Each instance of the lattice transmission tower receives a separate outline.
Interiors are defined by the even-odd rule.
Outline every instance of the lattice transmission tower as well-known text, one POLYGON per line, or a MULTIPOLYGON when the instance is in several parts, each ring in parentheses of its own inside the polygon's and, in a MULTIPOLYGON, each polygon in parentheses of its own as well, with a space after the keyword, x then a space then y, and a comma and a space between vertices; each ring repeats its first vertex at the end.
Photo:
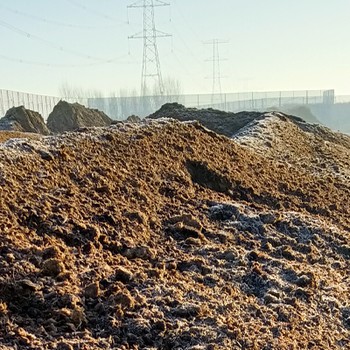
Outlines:
POLYGON ((168 37, 172 35, 160 31, 156 29, 155 18, 155 7, 170 6, 170 4, 166 2, 158 0, 139 0, 128 6, 128 8, 143 8, 143 31, 130 36, 129 39, 143 39, 143 56, 141 82, 141 95, 145 96, 151 93, 151 89, 155 88, 157 94, 164 95, 164 86, 162 76, 157 42, 157 38, 162 37, 168 37))
POLYGON ((212 75, 210 79, 212 80, 212 92, 211 101, 212 105, 216 103, 223 103, 221 79, 224 77, 221 74, 221 67, 220 63, 226 59, 220 58, 219 45, 223 44, 227 44, 229 42, 216 39, 214 39, 203 43, 212 46, 212 58, 205 61, 212 62, 212 75))

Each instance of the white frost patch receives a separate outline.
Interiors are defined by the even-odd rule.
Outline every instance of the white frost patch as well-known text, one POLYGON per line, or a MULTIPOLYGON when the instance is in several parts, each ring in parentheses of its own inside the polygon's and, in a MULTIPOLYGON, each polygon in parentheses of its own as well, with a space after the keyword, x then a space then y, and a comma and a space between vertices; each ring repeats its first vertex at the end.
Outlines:
POLYGON ((162 128, 166 125, 178 122, 173 119, 169 118, 162 118, 157 120, 145 119, 138 123, 130 123, 124 122, 112 125, 108 127, 98 127, 82 128, 75 131, 65 132, 61 134, 48 136, 42 136, 38 139, 20 138, 12 138, 0 144, 0 149, 13 156, 19 156, 26 153, 43 152, 50 152, 58 150, 63 145, 68 147, 73 146, 78 142, 85 140, 89 140, 98 142, 105 138, 106 135, 112 133, 126 133, 133 130, 137 130, 150 127, 155 128, 162 128))
POLYGON ((285 122, 278 118, 283 115, 279 113, 268 113, 259 118, 254 120, 238 131, 231 138, 242 144, 249 143, 249 144, 254 143, 258 144, 257 140, 258 141, 265 141, 272 138, 275 132, 276 127, 280 126, 282 129, 285 122))

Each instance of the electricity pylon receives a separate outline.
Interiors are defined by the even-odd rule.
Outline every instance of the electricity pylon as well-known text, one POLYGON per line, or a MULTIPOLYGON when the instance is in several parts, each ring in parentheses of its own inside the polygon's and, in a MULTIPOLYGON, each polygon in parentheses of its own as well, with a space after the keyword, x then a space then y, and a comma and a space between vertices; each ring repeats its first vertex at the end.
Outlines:
POLYGON ((222 91, 221 80, 223 77, 221 74, 220 62, 224 61, 225 59, 220 59, 219 46, 221 44, 225 44, 229 42, 225 41, 222 41, 218 39, 214 39, 203 43, 213 46, 212 47, 212 59, 206 60, 207 61, 212 62, 212 74, 211 78, 212 82, 212 94, 211 101, 212 105, 216 102, 215 100, 215 96, 219 96, 219 103, 222 103, 222 91))
POLYGON ((143 31, 128 37, 131 39, 143 39, 143 57, 141 81, 141 95, 145 96, 149 94, 151 89, 155 87, 159 95, 163 95, 164 91, 164 87, 161 70, 159 55, 157 44, 157 38, 162 37, 168 37, 172 35, 157 30, 155 23, 155 7, 168 6, 171 4, 158 0, 140 0, 128 6, 128 8, 143 8, 143 31), (151 80, 153 84, 149 84, 151 80))

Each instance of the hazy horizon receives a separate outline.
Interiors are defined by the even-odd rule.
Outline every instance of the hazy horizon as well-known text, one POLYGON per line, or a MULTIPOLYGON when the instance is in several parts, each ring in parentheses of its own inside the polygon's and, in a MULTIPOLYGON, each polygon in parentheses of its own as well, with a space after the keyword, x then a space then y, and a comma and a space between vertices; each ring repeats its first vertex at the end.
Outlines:
MULTIPOLYGON (((160 7, 156 9, 156 22, 158 30, 172 34, 172 38, 162 38, 158 39, 160 59, 163 77, 178 80, 184 93, 212 93, 211 72, 211 63, 205 61, 213 56, 211 47, 202 43, 217 37, 228 42, 220 47, 221 67, 223 92, 335 89, 338 95, 350 94, 348 83, 350 79, 350 48, 345 45, 350 28, 348 17, 350 2, 345 0, 336 0, 331 3, 321 3, 315 0, 301 1, 251 0, 203 2, 172 0, 170 7, 160 7)), ((127 40, 130 35, 142 31, 142 9, 126 9, 134 1, 120 0, 74 0, 50 1, 38 0, 31 2, 20 0, 6 1, 0 0, 0 27, 3 44, 0 54, 2 83, 0 88, 49 95, 58 95, 60 88, 64 83, 87 90, 98 90, 107 95, 111 92, 118 92, 122 89, 140 91, 143 40, 127 40)))

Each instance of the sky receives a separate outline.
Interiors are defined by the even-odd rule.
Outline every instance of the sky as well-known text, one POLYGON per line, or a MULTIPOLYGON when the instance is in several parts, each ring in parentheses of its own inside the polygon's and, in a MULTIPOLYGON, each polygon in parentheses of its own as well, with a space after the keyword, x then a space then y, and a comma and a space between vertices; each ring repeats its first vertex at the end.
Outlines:
MULTIPOLYGON (((212 62, 212 47, 204 43, 217 38, 227 43, 219 45, 222 92, 228 92, 335 89, 337 95, 350 95, 350 46, 349 42, 350 24, 350 0, 217 0, 213 1, 193 0, 169 0, 170 6, 156 8, 155 17, 157 29, 163 32, 170 33, 173 37, 157 39, 163 78, 178 81, 183 93, 212 93, 212 62)), ((127 38, 142 30, 142 9, 126 9, 135 1, 129 0, 0 0, 0 89, 6 89, 55 96, 59 96, 64 84, 84 90, 95 90, 105 95, 134 90, 140 91, 143 41, 127 38)))

